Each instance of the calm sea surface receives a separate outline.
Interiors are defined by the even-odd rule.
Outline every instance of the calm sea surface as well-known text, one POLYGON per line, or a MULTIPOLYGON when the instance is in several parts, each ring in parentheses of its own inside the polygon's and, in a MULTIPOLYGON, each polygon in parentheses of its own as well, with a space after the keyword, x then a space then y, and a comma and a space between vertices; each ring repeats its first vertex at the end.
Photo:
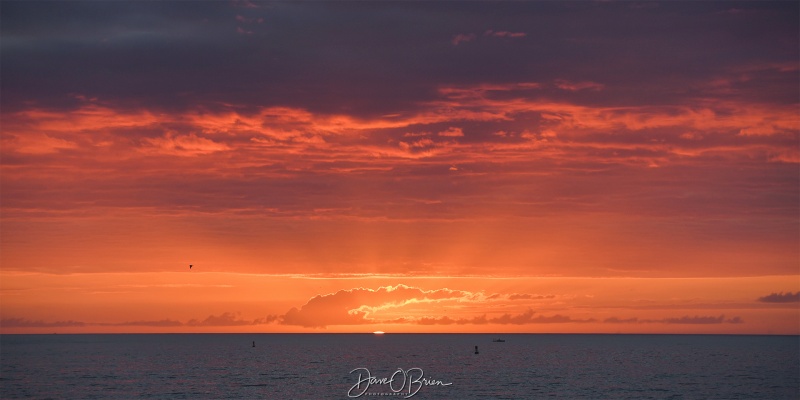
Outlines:
POLYGON ((465 399, 537 399, 541 398, 596 399, 800 399, 800 338, 793 336, 639 335, 504 335, 505 343, 492 342, 492 335, 450 334, 207 334, 59 335, 0 335, 0 398, 74 399, 85 398, 161 398, 332 399, 362 398, 465 399), (477 344, 480 354, 473 354, 477 344))

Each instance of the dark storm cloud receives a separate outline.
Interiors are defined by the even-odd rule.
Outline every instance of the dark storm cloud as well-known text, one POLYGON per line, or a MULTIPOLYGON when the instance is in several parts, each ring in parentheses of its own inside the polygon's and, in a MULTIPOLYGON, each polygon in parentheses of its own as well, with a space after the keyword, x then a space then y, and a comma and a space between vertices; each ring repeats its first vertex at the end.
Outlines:
POLYGON ((724 83, 731 96, 746 96, 770 102, 792 102, 798 75, 773 66, 797 61, 797 3, 653 3, 639 8, 630 3, 314 3, 254 3, 255 7, 244 7, 241 3, 205 2, 7 2, 2 5, 2 105, 5 111, 18 109, 26 102, 57 108, 75 107, 77 94, 119 107, 165 109, 216 108, 226 104, 242 108, 285 104, 318 112, 378 115, 419 109, 443 85, 483 82, 592 82, 605 90, 570 91, 551 84, 543 94, 554 100, 575 99, 591 104, 663 104, 706 94, 710 80, 724 83), (752 70, 746 80, 736 81, 744 67, 752 70), (452 45, 458 35, 468 39, 452 45))

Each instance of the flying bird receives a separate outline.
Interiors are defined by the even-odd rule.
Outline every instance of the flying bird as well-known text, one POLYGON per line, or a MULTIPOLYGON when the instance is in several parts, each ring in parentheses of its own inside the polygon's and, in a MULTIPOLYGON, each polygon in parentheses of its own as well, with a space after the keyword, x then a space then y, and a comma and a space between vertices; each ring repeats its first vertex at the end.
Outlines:
POLYGON ((191 271, 193 265, 190 264, 189 267, 191 271))

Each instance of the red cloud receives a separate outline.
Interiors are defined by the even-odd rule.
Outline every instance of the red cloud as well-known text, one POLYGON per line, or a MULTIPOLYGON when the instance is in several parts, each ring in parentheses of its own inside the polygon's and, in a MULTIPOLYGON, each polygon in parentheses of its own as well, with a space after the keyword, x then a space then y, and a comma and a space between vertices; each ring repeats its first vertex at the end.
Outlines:
POLYGON ((457 45, 463 42, 468 42, 473 40, 478 36, 472 33, 468 33, 470 34, 458 34, 453 37, 451 41, 453 45, 457 45))
POLYGON ((503 37, 515 38, 519 38, 527 36, 528 35, 524 32, 518 32, 502 31, 486 30, 488 31, 484 32, 484 36, 503 37))
POLYGON ((72 141, 50 136, 46 134, 38 133, 16 136, 11 145, 20 153, 31 154, 44 154, 55 153, 61 150, 78 148, 78 144, 72 141))
POLYGON ((186 135, 172 135, 168 134, 167 136, 158 138, 146 139, 152 146, 153 151, 161 153, 177 155, 192 155, 209 154, 214 152, 227 150, 231 148, 224 144, 216 142, 212 140, 192 134, 186 135))
POLYGON ((464 134, 461 128, 453 127, 449 127, 447 130, 438 132, 438 136, 449 137, 462 137, 465 135, 464 134))
MULTIPOLYGON (((91 152, 95 159, 105 154, 114 157, 141 153, 197 156, 233 150, 246 158, 236 158, 245 164, 265 153, 250 152, 258 146, 285 160, 301 160, 309 148, 325 149, 313 155, 315 159, 348 160, 371 163, 376 157, 429 158, 452 153, 444 149, 458 149, 459 160, 442 160, 448 165, 481 159, 490 151, 542 151, 545 137, 548 149, 562 162, 566 159, 580 160, 590 152, 603 160, 644 165, 663 164, 668 158, 682 159, 710 154, 762 154, 767 161, 796 164, 800 157, 792 139, 800 124, 800 119, 791 107, 761 107, 730 102, 700 102, 694 105, 619 107, 588 106, 529 97, 526 92, 542 90, 539 83, 521 82, 505 84, 482 84, 439 88, 440 99, 426 103, 427 107, 417 113, 389 118, 361 119, 346 115, 323 115, 296 108, 280 107, 263 108, 247 113, 230 109, 213 113, 189 111, 182 114, 159 114, 141 110, 123 111, 90 104, 65 115, 35 109, 4 115, 3 153, 31 154, 56 154, 68 150, 77 154, 91 152), (461 126, 472 122, 531 126, 529 134, 516 133, 508 128, 477 131, 468 144, 416 141, 384 140, 395 129, 422 127, 417 132, 438 132, 438 137, 457 137, 464 134, 461 126), (666 129, 674 130, 668 141, 647 140, 648 136, 640 134, 624 136, 628 133, 666 129), (610 158, 593 149, 619 153, 648 152, 663 160, 622 157, 610 158), (529 139, 497 142, 497 137, 529 139), (606 132, 602 137, 591 136, 599 132, 606 132)), ((602 85, 594 83, 558 81, 559 86, 568 90, 598 90, 602 85)))

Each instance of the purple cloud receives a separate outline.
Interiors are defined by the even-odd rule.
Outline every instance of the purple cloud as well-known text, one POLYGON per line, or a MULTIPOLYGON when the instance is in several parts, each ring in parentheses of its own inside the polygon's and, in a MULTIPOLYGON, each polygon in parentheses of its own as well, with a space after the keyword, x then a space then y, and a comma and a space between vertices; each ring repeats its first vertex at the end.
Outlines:
POLYGON ((757 301, 767 303, 793 303, 800 302, 800 292, 794 292, 796 293, 789 292, 785 293, 781 292, 779 293, 772 293, 768 295, 764 296, 758 298, 757 301))

